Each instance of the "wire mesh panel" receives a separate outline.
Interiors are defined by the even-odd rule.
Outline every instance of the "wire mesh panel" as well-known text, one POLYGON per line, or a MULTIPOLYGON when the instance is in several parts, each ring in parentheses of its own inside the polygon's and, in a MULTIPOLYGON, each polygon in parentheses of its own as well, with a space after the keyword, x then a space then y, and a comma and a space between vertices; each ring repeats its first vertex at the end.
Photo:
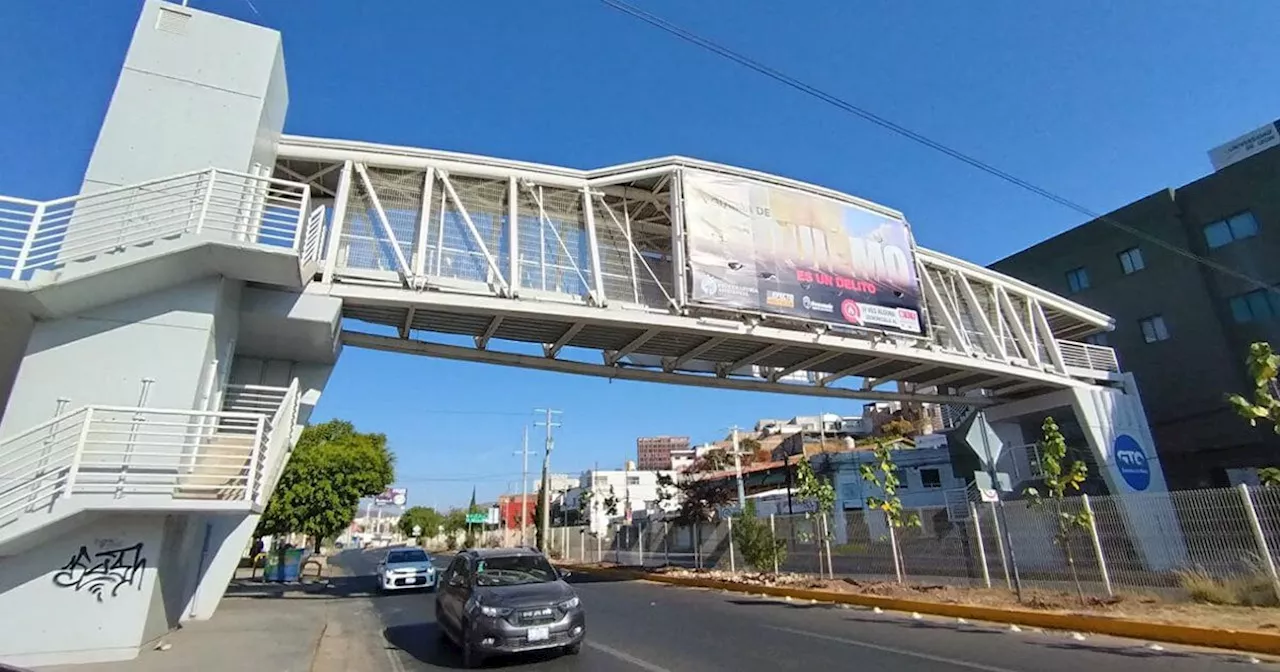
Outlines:
POLYGON ((419 171, 394 170, 370 167, 364 172, 369 176, 368 185, 359 175, 353 179, 342 230, 340 259, 345 266, 356 269, 392 271, 409 271, 400 268, 396 248, 407 262, 412 263, 415 242, 420 220, 422 195, 424 187, 424 174, 419 171), (375 205, 375 198, 386 218, 385 227, 375 205))
POLYGON ((520 214, 519 231, 519 287, 575 297, 586 297, 593 285, 589 242, 583 212, 582 191, 527 184, 520 191, 518 205, 520 214))

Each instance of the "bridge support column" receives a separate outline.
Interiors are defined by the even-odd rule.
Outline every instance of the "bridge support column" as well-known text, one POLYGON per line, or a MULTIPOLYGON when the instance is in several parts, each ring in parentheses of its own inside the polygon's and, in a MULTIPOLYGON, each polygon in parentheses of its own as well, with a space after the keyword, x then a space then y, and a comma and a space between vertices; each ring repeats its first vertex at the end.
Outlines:
POLYGON ((206 620, 212 616, 230 584, 261 517, 258 513, 245 516, 210 516, 197 519, 198 527, 196 532, 199 567, 193 592, 181 620, 206 620))
POLYGON ((987 417, 1003 440, 1011 428, 1000 429, 1000 423, 1017 424, 1026 440, 1033 442, 1040 439, 1039 425, 1046 416, 1054 416, 1062 425, 1068 412, 1072 416, 1092 454, 1097 469, 1116 505, 1116 512, 1122 517, 1135 550, 1149 569, 1166 570, 1186 565, 1187 549, 1160 464, 1138 390, 1132 374, 1125 374, 1120 387, 1064 390, 987 409, 987 417))

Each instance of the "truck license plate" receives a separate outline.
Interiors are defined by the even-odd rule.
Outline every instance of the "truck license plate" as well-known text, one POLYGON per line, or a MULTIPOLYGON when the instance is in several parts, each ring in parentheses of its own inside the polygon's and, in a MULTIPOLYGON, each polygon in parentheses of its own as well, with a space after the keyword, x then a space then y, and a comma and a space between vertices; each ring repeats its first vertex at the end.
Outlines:
POLYGON ((533 627, 529 628, 527 635, 529 642, 535 642, 544 641, 549 639, 549 628, 545 626, 533 627))

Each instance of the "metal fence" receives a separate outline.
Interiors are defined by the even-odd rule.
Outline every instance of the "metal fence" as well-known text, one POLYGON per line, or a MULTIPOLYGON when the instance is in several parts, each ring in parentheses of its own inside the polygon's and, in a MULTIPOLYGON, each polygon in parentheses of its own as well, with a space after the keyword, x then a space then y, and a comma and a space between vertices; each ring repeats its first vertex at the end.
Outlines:
MULTIPOLYGON (((1280 488, 1242 487, 1120 496, 1070 497, 1056 505, 1017 501, 1005 502, 1001 512, 995 503, 972 503, 965 517, 943 506, 906 509, 920 518, 921 526, 889 530, 882 513, 874 511, 835 512, 826 528, 818 515, 771 516, 759 518, 786 544, 787 555, 778 570, 867 581, 882 580, 1012 588, 1017 580, 1023 587, 1075 592, 1076 577, 1085 593, 1101 596, 1120 592, 1202 596, 1252 604, 1273 603, 1280 595, 1274 555, 1280 551, 1280 488), (1059 513, 1071 515, 1089 511, 1088 522, 1060 535, 1059 513)), ((563 560, 651 567, 672 566, 701 569, 773 571, 773 567, 751 568, 732 538, 733 518, 695 526, 656 521, 611 526, 599 536, 582 527, 553 528, 550 550, 563 560)))

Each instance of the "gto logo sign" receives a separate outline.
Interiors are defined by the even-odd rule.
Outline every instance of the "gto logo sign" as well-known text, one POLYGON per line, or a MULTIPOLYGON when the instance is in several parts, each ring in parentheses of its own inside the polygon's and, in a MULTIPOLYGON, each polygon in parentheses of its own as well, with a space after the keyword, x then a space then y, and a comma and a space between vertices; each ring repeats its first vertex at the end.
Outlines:
POLYGON ((1114 463, 1124 482, 1137 491, 1144 491, 1149 487, 1151 479, 1151 472, 1147 457, 1140 443, 1132 437, 1126 434, 1121 434, 1116 437, 1113 445, 1114 463))

